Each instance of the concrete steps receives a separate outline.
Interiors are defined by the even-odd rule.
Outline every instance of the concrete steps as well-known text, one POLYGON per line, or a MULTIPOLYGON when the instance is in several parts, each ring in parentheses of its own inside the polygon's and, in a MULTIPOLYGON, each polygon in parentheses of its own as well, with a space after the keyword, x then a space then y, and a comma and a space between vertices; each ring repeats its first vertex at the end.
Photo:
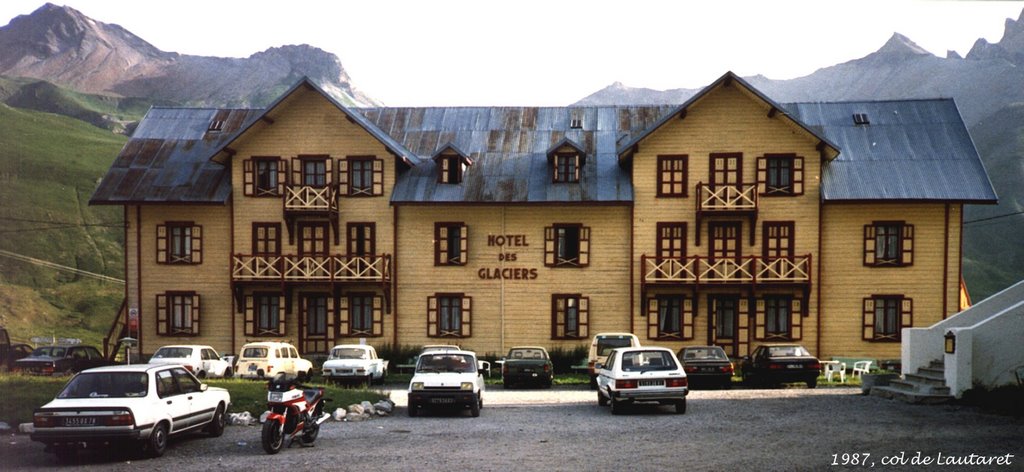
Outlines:
POLYGON ((945 385, 944 372, 944 366, 942 361, 932 361, 928 367, 921 368, 915 373, 906 374, 903 379, 891 380, 887 386, 872 387, 870 393, 884 398, 896 399, 913 404, 937 404, 946 403, 953 400, 949 387, 945 385))

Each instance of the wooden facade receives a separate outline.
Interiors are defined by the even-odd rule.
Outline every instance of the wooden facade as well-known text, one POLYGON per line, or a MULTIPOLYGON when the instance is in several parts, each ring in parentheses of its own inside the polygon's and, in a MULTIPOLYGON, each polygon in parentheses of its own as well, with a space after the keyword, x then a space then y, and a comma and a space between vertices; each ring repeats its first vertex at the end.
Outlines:
MULTIPOLYGON (((962 201, 908 201, 832 202, 822 199, 823 165, 841 152, 744 84, 727 80, 708 88, 680 112, 650 129, 629 148, 613 156, 630 179, 632 198, 615 201, 399 201, 392 198, 398 181, 417 169, 316 87, 295 87, 212 156, 230 169, 231 195, 223 204, 152 203, 126 204, 126 305, 139 310, 143 353, 171 343, 203 343, 232 354, 246 341, 287 339, 305 354, 320 354, 340 342, 414 345, 452 342, 483 353, 500 353, 515 345, 581 346, 599 331, 631 331, 645 344, 670 346, 717 344, 739 358, 764 342, 797 341, 819 356, 899 357, 899 328, 931 324, 959 310, 962 201)), ((547 150, 549 186, 573 186, 588 178, 586 166, 598 166, 591 143, 580 145, 564 139, 547 150)), ((438 167, 431 182, 447 190, 464 184, 481 157, 438 142, 435 154, 419 153, 438 167)))

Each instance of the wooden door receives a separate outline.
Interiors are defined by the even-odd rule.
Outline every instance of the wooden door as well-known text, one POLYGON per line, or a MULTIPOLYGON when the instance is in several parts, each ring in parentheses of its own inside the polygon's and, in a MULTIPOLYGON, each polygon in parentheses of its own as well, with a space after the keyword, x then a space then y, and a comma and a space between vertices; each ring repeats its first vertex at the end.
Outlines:
POLYGON ((737 186, 742 184, 742 153, 713 153, 710 157, 710 186, 713 188, 721 186, 737 186))
POLYGON ((375 223, 347 223, 347 255, 351 257, 362 256, 371 256, 376 254, 375 247, 375 223))
POLYGON ((765 259, 769 260, 783 258, 789 258, 793 256, 794 234, 794 222, 764 222, 762 233, 763 237, 762 254, 765 259))
POLYGON ((742 222, 711 222, 708 228, 709 232, 710 250, 709 258, 712 263, 718 260, 727 259, 738 260, 741 256, 741 236, 742 222))
POLYGON ((302 222, 298 224, 299 234, 299 256, 326 256, 328 253, 328 246, 329 222, 302 222))
POLYGON ((722 347, 730 357, 741 357, 749 354, 749 329, 748 300, 737 295, 711 295, 708 302, 709 318, 709 325, 708 344, 722 347))

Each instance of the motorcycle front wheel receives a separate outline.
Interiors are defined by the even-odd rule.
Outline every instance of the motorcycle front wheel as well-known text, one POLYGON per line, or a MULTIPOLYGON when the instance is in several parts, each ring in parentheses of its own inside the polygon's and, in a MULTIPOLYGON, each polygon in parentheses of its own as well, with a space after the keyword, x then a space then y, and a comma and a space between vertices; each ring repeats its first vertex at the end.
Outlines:
POLYGON ((279 422, 273 421, 268 421, 264 423, 262 430, 262 445, 264 450, 269 454, 276 454, 281 450, 283 443, 283 436, 279 422))

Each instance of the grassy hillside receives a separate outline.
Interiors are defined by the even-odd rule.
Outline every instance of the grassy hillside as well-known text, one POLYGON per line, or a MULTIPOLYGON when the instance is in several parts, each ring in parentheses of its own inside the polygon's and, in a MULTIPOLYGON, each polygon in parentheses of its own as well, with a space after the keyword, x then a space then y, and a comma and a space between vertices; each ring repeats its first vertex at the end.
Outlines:
MULTIPOLYGON (((33 79, 0 77, 0 101, 12 107, 58 114, 78 119, 100 128, 120 133, 130 132, 130 127, 144 115, 151 105, 157 104, 150 100, 135 98, 84 94, 56 86, 48 82, 33 79)), ((161 105, 169 105, 172 103, 161 103, 161 105)))
MULTIPOLYGON (((0 215, 0 249, 123 279, 123 257, 121 249, 123 234, 121 209, 117 207, 90 207, 87 203, 95 186, 126 141, 125 137, 69 117, 0 105, 0 215)), ((21 339, 50 334, 66 337, 79 337, 94 341, 102 337, 121 301, 124 286, 83 279, 79 276, 0 257, 0 323, 10 327, 13 337, 21 339)))

